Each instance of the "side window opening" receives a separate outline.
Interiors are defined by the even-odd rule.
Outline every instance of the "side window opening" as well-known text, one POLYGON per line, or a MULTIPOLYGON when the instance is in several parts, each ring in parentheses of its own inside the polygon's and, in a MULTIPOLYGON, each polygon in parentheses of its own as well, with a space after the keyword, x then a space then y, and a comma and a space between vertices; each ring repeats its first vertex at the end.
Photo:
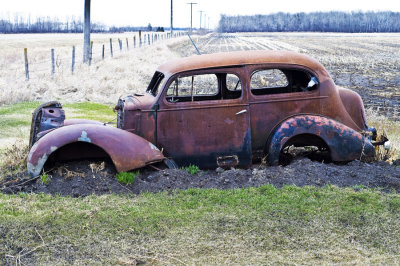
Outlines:
POLYGON ((285 93, 304 92, 314 90, 317 88, 318 82, 314 83, 310 83, 311 80, 316 81, 316 78, 311 76, 310 74, 304 71, 299 70, 285 69, 266 69, 264 70, 259 70, 253 73, 251 79, 251 91, 253 95, 261 95, 278 94, 285 93))
POLYGON ((179 76, 174 79, 167 89, 166 98, 168 102, 177 102, 200 101, 212 100, 235 99, 241 97, 241 83, 239 77, 233 74, 221 73, 216 73, 214 74, 204 74, 185 76, 179 76))

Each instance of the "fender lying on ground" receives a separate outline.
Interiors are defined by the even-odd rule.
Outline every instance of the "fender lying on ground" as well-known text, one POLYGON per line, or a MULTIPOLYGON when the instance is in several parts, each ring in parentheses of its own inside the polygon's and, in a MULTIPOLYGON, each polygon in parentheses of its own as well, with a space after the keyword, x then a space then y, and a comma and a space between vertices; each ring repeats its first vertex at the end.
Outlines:
POLYGON ((325 117, 312 115, 301 115, 290 118, 279 125, 270 139, 267 146, 267 160, 270 165, 277 165, 279 162, 280 151, 284 148, 286 143, 292 138, 299 135, 306 134, 317 136, 323 140, 329 148, 331 159, 336 162, 345 161, 349 161, 357 159, 367 159, 375 157, 375 150, 370 141, 361 134, 339 122, 325 117))
POLYGON ((50 155, 60 148, 73 143, 89 143, 101 148, 107 153, 113 162, 118 172, 131 170, 145 166, 152 163, 159 162, 165 159, 160 150, 151 143, 144 139, 127 131, 109 126, 94 124, 73 124, 58 128, 50 132, 38 140, 32 147, 28 156, 27 166, 29 174, 34 177, 39 175, 43 167, 50 155))

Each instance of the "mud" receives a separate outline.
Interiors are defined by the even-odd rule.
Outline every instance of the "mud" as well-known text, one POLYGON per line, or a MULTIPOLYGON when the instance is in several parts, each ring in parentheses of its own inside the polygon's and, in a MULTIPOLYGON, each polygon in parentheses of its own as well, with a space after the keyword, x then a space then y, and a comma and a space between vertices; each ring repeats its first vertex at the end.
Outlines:
POLYGON ((111 162, 102 163, 85 161, 70 163, 57 167, 48 173, 49 177, 47 184, 43 184, 40 178, 32 180, 24 174, 17 177, 7 178, 0 184, 0 190, 4 193, 44 193, 64 195, 69 195, 75 197, 83 197, 91 194, 124 193, 132 193, 137 194, 145 192, 156 192, 177 189, 200 188, 209 188, 226 189, 261 186, 267 184, 271 184, 277 187, 288 185, 304 186, 309 185, 319 187, 327 185, 333 185, 341 187, 351 187, 356 190, 364 188, 378 188, 384 191, 393 191, 400 192, 400 160, 395 161, 391 164, 384 162, 367 163, 358 161, 354 161, 345 165, 327 164, 312 161, 305 158, 300 158, 285 166, 276 166, 272 167, 256 165, 249 169, 233 169, 225 170, 221 169, 200 171, 193 175, 182 169, 166 169, 162 170, 146 169, 141 169, 140 174, 131 185, 120 184, 115 178, 115 170, 111 162))

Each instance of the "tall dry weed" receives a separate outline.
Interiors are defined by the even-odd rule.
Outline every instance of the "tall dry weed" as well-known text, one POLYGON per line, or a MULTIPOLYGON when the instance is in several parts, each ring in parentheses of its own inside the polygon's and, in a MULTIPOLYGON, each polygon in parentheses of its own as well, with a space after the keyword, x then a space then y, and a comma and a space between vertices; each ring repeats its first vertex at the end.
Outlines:
POLYGON ((11 145, 7 147, 0 151, 0 180, 6 175, 18 173, 26 170, 26 160, 29 149, 28 145, 23 139, 16 141, 11 145))

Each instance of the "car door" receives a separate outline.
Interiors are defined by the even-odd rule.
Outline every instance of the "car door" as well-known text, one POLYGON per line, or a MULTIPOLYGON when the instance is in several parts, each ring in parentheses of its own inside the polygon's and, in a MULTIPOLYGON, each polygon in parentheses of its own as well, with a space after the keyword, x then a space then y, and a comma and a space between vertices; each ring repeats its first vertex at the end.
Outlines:
POLYGON ((245 91, 242 87, 241 75, 240 70, 231 70, 207 71, 199 71, 177 74, 169 79, 159 100, 159 109, 157 113, 157 143, 159 147, 163 148, 166 155, 174 160, 179 166, 196 165, 203 168, 239 166, 245 167, 251 164, 251 138, 249 114, 249 109, 245 91))
POLYGON ((327 97, 320 94, 318 81, 315 74, 310 70, 300 66, 274 65, 254 65, 248 67, 250 79, 249 100, 251 116, 253 154, 257 157, 264 156, 264 148, 269 135, 279 123, 291 116, 302 114, 319 114, 321 109, 321 100, 327 97))

